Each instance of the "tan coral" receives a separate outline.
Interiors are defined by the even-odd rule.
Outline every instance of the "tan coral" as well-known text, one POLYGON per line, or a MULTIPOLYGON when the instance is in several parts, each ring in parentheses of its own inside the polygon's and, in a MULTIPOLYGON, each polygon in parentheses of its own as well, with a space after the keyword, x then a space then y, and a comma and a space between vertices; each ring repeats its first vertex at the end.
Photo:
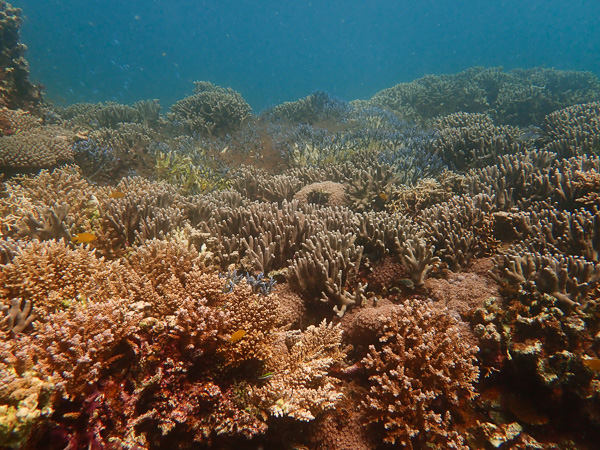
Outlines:
POLYGON ((301 204, 314 203, 329 206, 344 206, 348 205, 348 200, 345 186, 342 184, 330 181, 324 181, 310 184, 302 188, 294 195, 294 199, 298 200, 301 204))
POLYGON ((255 386, 250 389, 249 395, 258 406, 276 417, 289 417, 303 421, 312 421, 319 412, 335 407, 343 395, 339 380, 328 375, 329 369, 335 364, 341 362, 346 353, 341 346, 342 328, 323 322, 318 326, 309 326, 305 331, 290 331, 285 334, 285 345, 280 345, 280 350, 267 361, 265 369, 270 375, 264 386, 255 386))
POLYGON ((385 318, 378 344, 370 346, 368 355, 362 361, 368 373, 371 386, 369 395, 364 403, 372 422, 382 423, 385 442, 411 448, 419 448, 425 444, 448 448, 468 448, 456 426, 456 420, 460 412, 461 399, 472 399, 475 395, 474 384, 477 380, 479 371, 474 361, 478 348, 464 339, 465 329, 454 319, 445 312, 433 308, 425 302, 407 301, 402 305, 396 306, 385 318))
POLYGON ((64 241, 50 241, 40 242, 34 241, 18 251, 12 262, 0 268, 0 296, 4 304, 8 304, 12 298, 20 298, 32 301, 34 309, 37 315, 43 316, 50 312, 65 308, 74 303, 81 302, 99 290, 109 277, 110 267, 103 259, 97 258, 94 251, 86 247, 69 248, 64 241))

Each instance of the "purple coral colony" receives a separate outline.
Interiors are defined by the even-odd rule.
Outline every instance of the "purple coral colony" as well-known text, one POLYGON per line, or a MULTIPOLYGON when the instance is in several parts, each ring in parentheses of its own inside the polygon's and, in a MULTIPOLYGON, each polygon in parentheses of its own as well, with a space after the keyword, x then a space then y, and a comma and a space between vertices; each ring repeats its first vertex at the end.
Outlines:
POLYGON ((161 115, 159 102, 79 104, 61 108, 43 101, 38 87, 31 84, 19 37, 20 11, 0 1, 0 164, 3 175, 0 185, 0 448, 96 449, 247 448, 301 449, 470 448, 596 448, 600 435, 600 211, 600 80, 591 73, 542 69, 473 68, 454 75, 429 76, 383 90, 369 100, 346 103, 320 91, 254 116, 239 92, 205 82, 196 82, 193 92, 161 115))

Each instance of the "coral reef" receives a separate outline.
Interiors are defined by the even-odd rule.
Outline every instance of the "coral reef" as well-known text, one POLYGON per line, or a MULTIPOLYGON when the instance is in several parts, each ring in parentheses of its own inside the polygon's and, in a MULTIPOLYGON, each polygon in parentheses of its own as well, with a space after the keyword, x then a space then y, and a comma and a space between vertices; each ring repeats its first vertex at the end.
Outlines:
MULTIPOLYGON (((382 91, 368 101, 343 102, 320 92, 254 116, 238 92, 203 82, 162 116, 158 101, 30 107, 36 103, 24 93, 18 102, 0 104, 0 397, 0 448, 38 448, 50 441, 55 448, 366 448, 593 448, 600 437, 600 360, 598 307, 600 292, 600 159, 598 155, 598 78, 591 74, 543 69, 511 70, 474 68, 455 75, 429 76, 382 91)), ((19 13, 0 1, 0 20, 8 25, 2 32, 18 37, 19 13)))
POLYGON ((548 114, 545 118, 543 125, 547 138, 550 142, 543 149, 555 153, 560 157, 566 157, 579 156, 585 154, 598 153, 600 150, 600 140, 598 137, 600 134, 600 103, 594 102, 595 103, 579 104, 548 114))
POLYGON ((304 98, 293 102, 287 102, 272 108, 264 112, 263 115, 268 121, 286 121, 311 125, 318 122, 332 121, 337 122, 343 122, 347 117, 351 111, 351 107, 348 103, 333 97, 322 91, 317 91, 304 98))
POLYGON ((20 8, 15 8, 9 3, 1 0, 0 5, 0 107, 7 107, 11 109, 33 109, 39 106, 41 102, 40 88, 33 85, 29 80, 29 66, 25 58, 26 46, 20 42, 20 27, 22 23, 21 12, 20 8))
POLYGON ((21 170, 45 168, 51 168, 73 160, 73 152, 69 142, 73 139, 72 133, 59 128, 43 127, 19 133, 0 137, 0 167, 4 170, 10 169, 15 170, 21 170))
POLYGON ((499 156, 506 154, 523 153, 522 141, 518 140, 522 133, 516 128, 509 126, 496 126, 489 115, 472 113, 457 112, 436 120, 435 127, 440 130, 439 136, 435 142, 435 146, 442 155, 445 163, 457 169, 462 170, 473 167, 480 167, 490 165, 499 156))
POLYGON ((349 306, 361 303, 362 287, 357 281, 357 276, 360 266, 363 248, 354 244, 356 237, 348 233, 344 235, 339 232, 321 232, 312 237, 308 238, 292 263, 288 277, 290 284, 309 299, 319 299, 325 303, 334 302, 334 311, 341 317, 349 306))
POLYGON ((475 67, 453 75, 428 75, 409 83, 400 84, 377 93, 366 103, 370 106, 388 108, 408 119, 424 120, 459 112, 472 113, 487 113, 497 122, 509 125, 540 125, 545 115, 562 108, 581 103, 593 102, 598 100, 600 81, 596 75, 586 72, 563 71, 542 68, 516 69, 506 72, 499 68, 485 68, 475 67))

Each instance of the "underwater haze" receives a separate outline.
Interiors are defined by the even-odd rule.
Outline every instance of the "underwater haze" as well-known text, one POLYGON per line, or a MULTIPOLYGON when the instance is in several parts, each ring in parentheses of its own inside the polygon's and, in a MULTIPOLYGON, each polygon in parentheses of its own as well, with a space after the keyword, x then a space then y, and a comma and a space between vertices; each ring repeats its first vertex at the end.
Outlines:
POLYGON ((497 1, 384 1, 364 0, 299 2, 222 0, 218 1, 115 0, 89 1, 21 0, 12 3, 24 10, 25 22, 22 28, 22 40, 27 46, 33 81, 44 84, 47 98, 59 104, 106 101, 128 103, 147 98, 159 98, 164 108, 193 91, 192 81, 204 80, 239 91, 255 110, 303 97, 317 89, 347 100, 369 97, 381 89, 429 74, 454 73, 472 66, 503 66, 507 69, 538 66, 600 73, 600 35, 599 31, 600 3, 596 1, 519 0, 497 1))

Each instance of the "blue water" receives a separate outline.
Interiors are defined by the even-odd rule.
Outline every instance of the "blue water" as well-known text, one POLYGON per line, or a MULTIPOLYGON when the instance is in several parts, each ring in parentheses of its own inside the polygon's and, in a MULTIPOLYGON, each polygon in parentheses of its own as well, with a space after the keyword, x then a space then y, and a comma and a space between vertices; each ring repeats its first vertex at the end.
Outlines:
POLYGON ((596 0, 567 1, 559 0, 453 0, 429 0, 421 2, 402 0, 291 1, 195 0, 103 0, 99 1, 13 0, 12 5, 23 8, 26 19, 22 29, 22 39, 29 47, 28 57, 34 81, 44 85, 47 98, 59 103, 109 100, 128 103, 145 98, 159 98, 164 107, 191 93, 194 80, 207 80, 219 85, 234 87, 258 111, 268 106, 304 97, 317 89, 344 99, 367 98, 381 89, 428 74, 453 73, 472 66, 503 66, 507 68, 539 66, 600 72, 600 3, 596 0))

